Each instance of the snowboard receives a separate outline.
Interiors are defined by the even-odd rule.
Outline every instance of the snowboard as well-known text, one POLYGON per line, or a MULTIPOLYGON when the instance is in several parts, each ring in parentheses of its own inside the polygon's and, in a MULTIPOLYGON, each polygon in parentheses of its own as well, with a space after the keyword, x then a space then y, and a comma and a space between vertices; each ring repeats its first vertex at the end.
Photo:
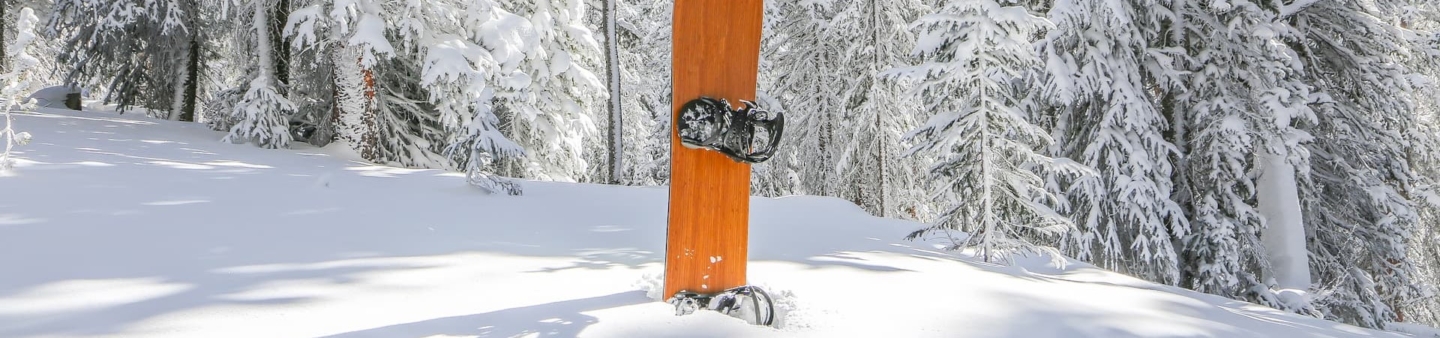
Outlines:
POLYGON ((664 295, 669 297, 682 291, 700 294, 715 294, 745 285, 748 254, 750 177, 751 169, 748 163, 730 158, 722 152, 686 146, 680 140, 676 121, 686 103, 703 98, 725 99, 731 102, 754 101, 756 92, 764 0, 677 0, 674 5, 672 48, 672 70, 671 179, 668 202, 664 295))

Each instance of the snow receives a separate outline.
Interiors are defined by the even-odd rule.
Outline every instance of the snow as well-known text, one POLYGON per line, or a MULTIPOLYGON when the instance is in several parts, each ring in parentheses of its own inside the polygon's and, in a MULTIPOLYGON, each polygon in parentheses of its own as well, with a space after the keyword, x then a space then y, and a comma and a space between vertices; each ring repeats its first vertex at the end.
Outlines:
POLYGON ((1391 323, 1387 325, 1387 330, 1412 334, 1417 337, 1434 338, 1440 338, 1440 330, 1422 325, 1419 325, 1411 323, 1391 323))
MULTIPOLYGON (((674 308, 658 299, 665 238, 666 189, 527 181, 525 196, 485 195, 465 185, 463 174, 372 165, 340 157, 330 149, 268 150, 217 141, 224 135, 200 125, 103 112, 80 112, 41 108, 41 113, 19 113, 15 119, 36 137, 33 143, 17 149, 14 174, 0 181, 0 337, 490 337, 537 336, 636 337, 669 336, 720 337, 1409 337, 1405 334, 1368 330, 1146 282, 1072 261, 1064 268, 1052 268, 1045 257, 1020 257, 1014 266, 987 265, 970 255, 938 251, 935 243, 899 240, 922 224, 867 216, 858 207, 838 199, 805 197, 752 199, 749 280, 777 297, 778 328, 758 327, 708 310, 677 317, 674 308)), ((1429 328, 1402 326, 1413 333, 1429 328)))

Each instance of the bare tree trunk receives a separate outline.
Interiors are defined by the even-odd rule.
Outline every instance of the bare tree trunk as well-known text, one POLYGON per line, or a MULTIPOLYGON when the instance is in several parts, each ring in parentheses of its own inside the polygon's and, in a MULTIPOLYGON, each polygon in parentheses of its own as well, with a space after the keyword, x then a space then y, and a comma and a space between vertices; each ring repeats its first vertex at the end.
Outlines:
POLYGON ((192 34, 189 49, 187 68, 186 84, 184 88, 184 100, 179 120, 185 122, 194 122, 198 97, 198 87, 200 67, 200 55, 201 51, 199 38, 198 34, 192 34))
POLYGON ((291 47, 284 37, 283 32, 284 25, 287 21, 291 11, 289 0, 278 0, 270 16, 270 27, 269 32, 270 36, 271 48, 274 52, 274 75, 277 82, 276 87, 288 89, 283 93, 288 92, 290 80, 289 75, 289 65, 291 57, 291 47))
MULTIPOLYGON (((882 116, 877 112, 875 116, 875 124, 877 148, 875 154, 875 159, 878 164, 878 180, 879 216, 883 217, 887 216, 888 208, 886 204, 886 179, 885 160, 886 142, 882 116)), ((870 96, 869 100, 875 99, 879 81, 880 54, 878 47, 872 51, 871 79, 870 96)), ((879 7, 876 0, 871 0, 872 21, 871 25, 872 31, 872 43, 878 45, 880 41, 878 36, 880 27, 879 16, 879 7)))
POLYGON ((623 113, 620 102, 621 98, 621 81, 618 64, 618 36, 616 30, 616 0, 605 0, 604 21, 606 33, 607 53, 607 69, 610 91, 609 110, 610 114, 609 143, 608 149, 610 165, 606 177, 610 184, 620 184, 620 177, 623 173, 623 113))
POLYGON ((202 28, 199 23, 197 11, 199 7, 196 1, 185 1, 181 3, 186 7, 184 22, 187 27, 191 27, 186 34, 188 41, 186 60, 180 74, 180 80, 175 89, 175 100, 172 104, 172 119, 184 122, 194 122, 197 103, 199 75, 200 71, 202 28))
POLYGON ((5 33, 10 25, 10 21, 7 16, 7 11, 9 6, 10 0, 0 0, 0 72, 4 72, 8 71, 8 58, 6 52, 7 44, 5 38, 5 33))

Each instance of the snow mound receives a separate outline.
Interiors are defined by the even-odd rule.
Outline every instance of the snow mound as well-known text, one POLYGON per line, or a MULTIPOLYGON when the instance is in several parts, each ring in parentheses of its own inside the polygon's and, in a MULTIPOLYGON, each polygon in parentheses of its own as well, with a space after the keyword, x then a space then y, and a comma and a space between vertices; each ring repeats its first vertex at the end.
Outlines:
POLYGON ((37 107, 68 109, 65 104, 67 95, 72 94, 82 94, 82 97, 86 95, 80 89, 70 86, 51 86, 36 91, 27 97, 25 101, 34 100, 37 107))
MULTIPOLYGON (((268 150, 219 142, 221 135, 198 124, 153 120, 131 114, 47 110, 17 115, 17 122, 37 140, 17 150, 19 167, 0 182, 0 337, 510 337, 514 336, 669 337, 1405 337, 1409 334, 1368 330, 1139 280, 1072 261, 1062 269, 1047 265, 1047 257, 1018 258, 1016 266, 989 265, 966 254, 936 251, 937 243, 901 240, 922 224, 872 217, 832 198, 755 198, 752 202, 749 280, 776 297, 780 325, 760 328, 709 310, 678 317, 659 293, 665 248, 666 189, 527 181, 524 197, 487 195, 465 186, 462 174, 372 165, 331 149, 268 150)), ((1424 327, 1397 325, 1396 331, 1427 332, 1424 327)))

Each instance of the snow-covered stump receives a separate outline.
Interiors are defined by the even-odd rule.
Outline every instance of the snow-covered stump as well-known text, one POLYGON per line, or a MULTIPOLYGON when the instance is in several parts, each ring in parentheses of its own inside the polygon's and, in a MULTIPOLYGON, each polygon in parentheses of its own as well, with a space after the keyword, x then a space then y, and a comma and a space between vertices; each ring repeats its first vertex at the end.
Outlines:
POLYGON ((73 86, 62 85, 60 86, 52 86, 33 91, 25 100, 34 100, 35 106, 62 109, 80 110, 79 101, 82 92, 77 88, 73 86), (73 96, 76 101, 75 106, 71 107, 69 102, 73 96))
POLYGON ((1311 285, 1311 275, 1309 270, 1308 255, 1305 239, 1305 232, 1295 175, 1295 167, 1289 163, 1283 155, 1269 154, 1264 157, 1264 171, 1258 182, 1259 211, 1268 222, 1261 235, 1269 262, 1272 268, 1272 276, 1280 289, 1308 290, 1311 285))

